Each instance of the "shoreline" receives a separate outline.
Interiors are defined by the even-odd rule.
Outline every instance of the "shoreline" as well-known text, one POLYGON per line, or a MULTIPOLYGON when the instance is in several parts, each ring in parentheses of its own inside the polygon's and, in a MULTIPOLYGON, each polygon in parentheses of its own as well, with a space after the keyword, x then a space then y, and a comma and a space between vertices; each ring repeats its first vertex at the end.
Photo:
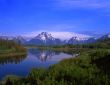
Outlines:
POLYGON ((0 58, 3 57, 10 57, 19 56, 23 56, 27 54, 27 52, 12 52, 8 53, 2 53, 0 54, 0 58))

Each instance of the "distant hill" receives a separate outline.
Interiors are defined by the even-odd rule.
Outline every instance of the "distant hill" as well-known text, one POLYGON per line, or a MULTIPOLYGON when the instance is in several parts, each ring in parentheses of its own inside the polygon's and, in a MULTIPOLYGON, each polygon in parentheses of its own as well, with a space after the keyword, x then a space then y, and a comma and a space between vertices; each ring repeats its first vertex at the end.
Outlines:
POLYGON ((68 42, 67 44, 83 44, 92 43, 96 41, 96 39, 94 38, 88 38, 78 39, 78 37, 72 37, 68 42))

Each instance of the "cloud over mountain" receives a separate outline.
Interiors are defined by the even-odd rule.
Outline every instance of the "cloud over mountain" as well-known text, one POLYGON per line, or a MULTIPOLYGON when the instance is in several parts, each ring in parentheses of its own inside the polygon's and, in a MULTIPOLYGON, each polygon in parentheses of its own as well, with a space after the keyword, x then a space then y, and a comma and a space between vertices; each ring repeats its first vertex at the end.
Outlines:
MULTIPOLYGON (((80 39, 87 38, 93 37, 85 34, 81 34, 73 32, 55 32, 49 31, 51 32, 47 32, 50 33, 53 37, 58 38, 62 40, 67 40, 74 36, 75 37, 79 37, 80 39)), ((40 31, 36 32, 32 32, 24 35, 22 35, 29 38, 30 36, 30 38, 34 37, 40 33, 42 32, 40 31)))

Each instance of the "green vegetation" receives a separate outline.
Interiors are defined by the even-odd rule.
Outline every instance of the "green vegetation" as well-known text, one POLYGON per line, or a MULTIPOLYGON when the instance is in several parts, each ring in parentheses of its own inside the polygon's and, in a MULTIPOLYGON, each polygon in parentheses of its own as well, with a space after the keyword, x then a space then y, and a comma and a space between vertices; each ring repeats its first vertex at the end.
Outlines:
POLYGON ((47 69, 42 69, 44 68, 38 69, 36 68, 32 69, 28 76, 24 78, 13 78, 8 77, 4 83, 3 85, 38 85, 110 85, 110 50, 110 43, 108 40, 104 41, 100 41, 100 39, 98 42, 91 44, 73 45, 54 46, 52 46, 47 47, 41 46, 37 47, 40 49, 45 49, 57 51, 65 51, 63 50, 69 51, 71 50, 72 52, 76 50, 77 51, 80 53, 80 56, 75 58, 66 59, 59 62, 59 63, 52 66, 47 69))
POLYGON ((19 44, 18 44, 11 40, 8 40, 0 39, 0 59, 2 57, 11 56, 15 56, 22 55, 26 54, 26 49, 22 46, 19 44))
MULTIPOLYGON (((59 63, 52 66, 48 69, 41 69, 43 68, 39 69, 32 69, 32 70, 26 78, 14 79, 10 79, 8 78, 6 82, 6 83, 11 82, 11 85, 110 85, 110 76, 108 72, 110 72, 110 69, 106 69, 107 71, 102 70, 102 68, 98 67, 96 62, 95 61, 100 59, 107 58, 108 58, 110 62, 110 58, 109 59, 110 54, 110 50, 106 49, 108 50, 103 49, 105 50, 101 50, 97 49, 99 50, 94 50, 90 52, 91 51, 82 52, 80 56, 81 57, 79 57, 68 59, 63 60, 59 63)), ((102 65, 106 66, 106 62, 102 65)), ((109 62, 109 67, 110 65, 110 63, 109 62)))

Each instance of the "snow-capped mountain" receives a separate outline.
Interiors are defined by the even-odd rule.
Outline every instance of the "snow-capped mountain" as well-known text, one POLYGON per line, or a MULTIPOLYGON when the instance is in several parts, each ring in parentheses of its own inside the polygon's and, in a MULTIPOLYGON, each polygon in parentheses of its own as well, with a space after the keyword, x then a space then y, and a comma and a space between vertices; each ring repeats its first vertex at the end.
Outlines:
MULTIPOLYGON (((59 37, 60 38, 54 38, 56 37, 52 34, 45 32, 41 32, 43 33, 38 34, 36 37, 31 39, 28 43, 28 44, 35 45, 57 45, 70 44, 79 44, 86 43, 90 43, 95 41, 95 39, 90 37, 90 36, 79 34, 74 33, 70 33, 70 35, 71 36, 68 36, 72 38, 67 38, 65 39, 67 40, 63 40, 59 37)), ((66 37, 69 35, 68 33, 63 35, 65 36, 66 37)), ((60 34, 56 34, 59 35, 60 37, 60 34)))
POLYGON ((68 40, 73 37, 76 37, 78 41, 79 40, 83 40, 84 38, 84 41, 87 37, 87 39, 91 37, 93 37, 85 34, 83 34, 72 32, 49 32, 51 33, 53 37, 58 38, 62 40, 68 40))
POLYGON ((95 42, 95 38, 89 37, 91 38, 85 38, 87 37, 83 38, 77 37, 73 37, 69 39, 71 40, 68 41, 68 44, 79 44, 90 43, 95 42))
MULTIPOLYGON (((33 38, 32 38, 29 40, 28 41, 26 35, 25 37, 19 36, 13 37, 5 36, 1 36, 0 38, 3 39, 14 40, 16 42, 25 45, 23 44, 30 45, 57 45, 72 44, 78 44, 87 43, 91 43, 95 41, 96 41, 96 39, 92 37, 87 35, 79 34, 71 32, 58 32, 52 33, 42 32, 38 34, 37 35, 37 36, 33 38)), ((110 38, 110 35, 109 36, 110 38)))
POLYGON ((108 49, 109 48, 110 42, 110 34, 108 34, 101 37, 102 38, 97 39, 97 43, 101 44, 102 48, 104 45, 106 48, 106 45, 108 49))
POLYGON ((34 38, 29 41, 28 44, 39 45, 55 45, 59 44, 60 45, 61 44, 61 40, 56 38, 52 37, 52 35, 46 32, 43 32, 39 34, 34 38))
POLYGON ((77 44, 78 42, 77 37, 72 37, 68 42, 68 44, 77 44))
POLYGON ((101 37, 98 39, 96 40, 99 42, 110 42, 110 34, 106 34, 108 35, 105 35, 101 37))
POLYGON ((18 37, 13 37, 15 38, 11 39, 17 43, 21 44, 25 44, 27 41, 21 36, 16 36, 18 37))
POLYGON ((99 39, 105 39, 110 38, 110 34, 108 34, 103 36, 99 39))
MULTIPOLYGON (((72 32, 55 32, 49 31, 51 32, 47 32, 45 33, 51 34, 52 37, 57 38, 63 41, 66 40, 68 40, 73 37, 81 38, 79 39, 94 37, 92 36, 91 36, 84 34, 72 32)), ((31 39, 38 35, 39 34, 41 34, 41 32, 32 32, 30 33, 22 35, 28 38, 31 39)))
POLYGON ((39 35, 34 38, 39 39, 43 41, 47 41, 48 39, 51 40, 55 40, 54 36, 53 38, 52 35, 46 32, 42 32, 41 34, 37 34, 39 35))

